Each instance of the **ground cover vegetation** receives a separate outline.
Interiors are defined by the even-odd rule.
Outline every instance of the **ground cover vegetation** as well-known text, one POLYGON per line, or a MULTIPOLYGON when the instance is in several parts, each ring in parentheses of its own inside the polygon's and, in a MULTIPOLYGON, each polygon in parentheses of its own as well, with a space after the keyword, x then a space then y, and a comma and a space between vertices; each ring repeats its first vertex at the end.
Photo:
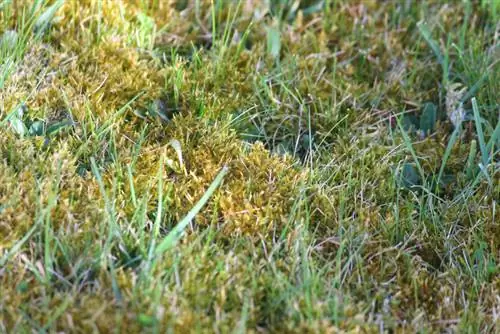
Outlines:
POLYGON ((443 332, 498 332, 500 328, 500 242, 499 207, 500 3, 496 1, 427 1, 243 0, 239 1, 81 0, 5 0, 0 3, 0 332, 203 332, 230 333, 443 332))

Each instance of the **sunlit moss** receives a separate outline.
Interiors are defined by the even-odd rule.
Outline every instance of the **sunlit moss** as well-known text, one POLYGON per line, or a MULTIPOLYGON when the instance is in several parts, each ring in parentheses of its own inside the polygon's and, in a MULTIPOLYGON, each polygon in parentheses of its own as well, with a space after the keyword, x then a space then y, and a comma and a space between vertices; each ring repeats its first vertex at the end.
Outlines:
POLYGON ((176 153, 170 146, 156 147, 147 146, 143 148, 144 153, 139 156, 135 169, 137 174, 134 181, 139 192, 143 192, 147 187, 156 192, 155 182, 150 179, 159 168, 159 158, 166 152, 164 159, 168 159, 181 168, 177 171, 166 168, 169 176, 166 182, 171 182, 173 189, 172 203, 176 218, 180 219, 195 203, 202 195, 219 170, 226 164, 229 168, 229 173, 220 189, 214 198, 214 203, 204 210, 205 216, 196 218, 198 223, 209 224, 214 215, 224 223, 224 230, 230 233, 266 233, 274 225, 284 224, 294 202, 297 198, 305 175, 294 168, 293 161, 272 156, 259 144, 246 148, 244 144, 238 141, 234 132, 227 128, 221 131, 212 125, 206 125, 198 119, 190 117, 178 118, 166 128, 164 146, 171 139, 180 140, 184 166, 179 166, 176 153))

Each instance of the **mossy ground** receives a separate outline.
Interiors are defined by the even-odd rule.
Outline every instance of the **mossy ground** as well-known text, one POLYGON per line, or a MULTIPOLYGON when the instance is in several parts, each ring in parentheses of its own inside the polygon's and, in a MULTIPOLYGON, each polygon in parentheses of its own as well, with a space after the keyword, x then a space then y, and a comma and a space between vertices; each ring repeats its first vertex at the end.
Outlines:
POLYGON ((334 333, 339 332, 500 332, 500 246, 498 161, 500 97, 499 4, 495 1, 251 1, 165 1, 143 0, 27 1, 2 1, 0 21, 0 332, 244 332, 334 333), (177 244, 160 253, 154 250, 196 205, 225 165, 229 170, 177 244), (461 110, 466 114, 457 124, 455 115, 461 110))

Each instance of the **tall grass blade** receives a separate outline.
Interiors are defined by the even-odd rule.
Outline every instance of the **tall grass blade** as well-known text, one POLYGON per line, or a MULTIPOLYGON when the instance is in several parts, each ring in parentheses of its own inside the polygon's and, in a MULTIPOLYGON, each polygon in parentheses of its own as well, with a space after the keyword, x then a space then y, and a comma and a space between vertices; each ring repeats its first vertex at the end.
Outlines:
POLYGON ((441 166, 437 177, 436 184, 436 188, 439 187, 440 182, 444 171, 444 169, 449 158, 453 147, 459 138, 461 130, 461 123, 457 126, 456 126, 449 140, 443 157, 442 160, 441 166))
POLYGON ((472 103, 474 117, 476 130, 479 142, 479 145, 481 153, 481 159, 482 165, 486 167, 488 164, 488 151, 486 145, 483 131, 481 123, 481 118, 480 116, 476 98, 475 97, 471 99, 472 103))
POLYGON ((207 202, 218 187, 222 183, 223 179, 228 172, 228 167, 224 166, 201 198, 196 204, 188 213, 169 233, 161 242, 156 249, 155 253, 158 255, 163 253, 167 250, 173 247, 176 243, 182 236, 185 230, 188 225, 192 220, 200 211, 207 202))
POLYGON ((438 60, 438 61, 443 67, 445 64, 445 60, 443 55, 436 41, 432 38, 431 33, 427 25, 422 21, 421 21, 417 23, 417 27, 418 27, 420 33, 433 51, 438 60))
POLYGON ((397 118, 396 118, 398 126, 399 127, 402 134, 404 143, 407 148, 410 152, 415 162, 419 172, 422 181, 426 180, 425 179, 425 176, 424 171, 420 163, 417 155, 413 147, 411 140, 408 135, 403 126, 399 117, 397 118))

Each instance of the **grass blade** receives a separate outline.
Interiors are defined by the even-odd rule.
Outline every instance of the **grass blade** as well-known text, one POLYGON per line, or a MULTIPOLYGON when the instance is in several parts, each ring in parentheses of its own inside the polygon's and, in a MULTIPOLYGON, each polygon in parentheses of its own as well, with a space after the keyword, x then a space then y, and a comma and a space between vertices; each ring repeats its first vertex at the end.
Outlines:
POLYGON ((461 131, 461 124, 459 124, 454 130, 449 140, 443 157, 442 160, 441 166, 437 177, 436 184, 436 188, 438 188, 441 180, 444 169, 451 153, 451 151, 454 145, 458 139, 461 131))
POLYGON ((42 33, 47 29, 54 17, 59 8, 64 4, 64 0, 59 0, 50 6, 39 16, 34 25, 34 28, 37 33, 42 33))
POLYGON ((417 27, 418 27, 420 33, 433 51, 438 60, 439 63, 444 67, 445 63, 443 55, 436 41, 432 38, 431 33, 427 25, 422 21, 421 21, 417 23, 417 27))
POLYGON ((164 252, 174 246, 178 240, 182 237, 184 231, 188 225, 192 220, 200 211, 207 202, 223 180, 223 179, 228 172, 228 167, 224 166, 201 198, 196 204, 188 213, 169 233, 156 248, 155 253, 158 255, 164 252))
POLYGON ((483 131, 481 123, 481 118, 480 116, 476 98, 475 97, 471 99, 472 103, 474 117, 476 129, 479 142, 479 145, 481 153, 481 160, 482 164, 486 167, 488 163, 488 151, 486 145, 483 131))
POLYGON ((405 145, 410 152, 415 162, 417 167, 420 174, 421 180, 424 181, 425 179, 425 175, 422 167, 418 159, 418 157, 413 147, 411 140, 408 135, 404 129, 400 119, 396 118, 398 126, 399 127, 402 134, 405 145))
POLYGON ((31 228, 24 236, 22 239, 17 242, 16 243, 0 260, 0 268, 2 268, 12 256, 18 253, 21 248, 31 237, 35 232, 37 229, 39 225, 39 223, 35 223, 31 228))
POLYGON ((495 145, 498 145, 498 142, 500 138, 500 121, 498 121, 494 131, 488 142, 486 146, 486 151, 489 152, 493 152, 494 150, 495 145))
POLYGON ((476 155, 477 151, 477 141, 472 139, 469 153, 468 158, 466 165, 466 174, 468 179, 471 179, 474 174, 474 159, 476 155))

